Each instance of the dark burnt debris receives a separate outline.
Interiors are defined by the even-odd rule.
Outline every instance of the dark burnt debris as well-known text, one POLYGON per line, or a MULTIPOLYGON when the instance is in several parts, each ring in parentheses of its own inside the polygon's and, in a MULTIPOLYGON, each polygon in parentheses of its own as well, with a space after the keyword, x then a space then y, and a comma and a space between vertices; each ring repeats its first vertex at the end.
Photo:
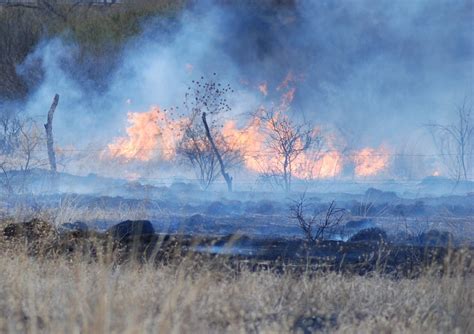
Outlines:
POLYGON ((382 229, 377 227, 372 227, 370 228, 362 229, 353 235, 349 238, 349 242, 386 242, 388 241, 388 237, 386 232, 382 229))
POLYGON ((127 220, 111 227, 106 233, 111 236, 117 240, 123 240, 129 238, 140 237, 150 235, 154 235, 155 231, 150 221, 144 220, 127 220))
POLYGON ((297 270, 319 269, 356 272, 362 274, 375 270, 401 275, 411 276, 426 267, 435 265, 442 269, 447 264, 446 257, 454 258, 458 254, 469 254, 463 258, 470 262, 473 249, 448 246, 444 242, 449 236, 441 232, 428 231, 423 237, 427 244, 400 245, 388 242, 384 231, 376 228, 363 229, 346 242, 341 241, 323 240, 316 243, 309 243, 299 238, 265 238, 242 235, 201 236, 181 234, 159 234, 155 232, 151 223, 145 220, 128 220, 115 225, 104 232, 84 228, 85 223, 75 223, 59 229, 47 222, 37 219, 26 222, 1 224, 1 252, 25 247, 29 256, 68 256, 77 255, 88 256, 93 259, 108 253, 111 259, 120 262, 133 260, 163 263, 179 260, 186 256, 202 259, 220 259, 229 263, 232 268, 238 269, 243 267, 258 270, 262 269, 297 270))

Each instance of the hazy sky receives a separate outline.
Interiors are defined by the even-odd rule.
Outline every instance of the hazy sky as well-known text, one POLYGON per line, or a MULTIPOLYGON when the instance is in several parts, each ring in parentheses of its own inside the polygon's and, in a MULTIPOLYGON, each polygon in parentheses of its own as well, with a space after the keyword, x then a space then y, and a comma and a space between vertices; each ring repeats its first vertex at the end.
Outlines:
POLYGON ((58 140, 65 143, 86 144, 91 141, 104 142, 124 131, 127 111, 147 111, 152 104, 167 107, 181 104, 186 87, 193 78, 217 72, 222 81, 232 83, 237 92, 233 99, 235 115, 254 110, 261 103, 269 104, 279 99, 278 85, 290 71, 297 79, 293 84, 296 90, 292 111, 295 115, 333 127, 342 128, 356 138, 361 145, 399 144, 421 131, 423 125, 431 120, 448 121, 455 107, 466 97, 471 98, 473 91, 473 1, 404 0, 398 1, 297 1, 296 7, 275 9, 237 5, 218 6, 211 1, 203 2, 183 13, 170 33, 160 17, 143 22, 144 32, 131 40, 121 53, 111 56, 119 59, 117 68, 109 74, 107 88, 99 93, 88 82, 73 76, 75 46, 58 39, 43 42, 29 59, 41 59, 46 74, 44 82, 30 97, 26 109, 33 115, 45 114, 55 92, 62 96, 57 113, 58 140), (270 94, 265 98, 258 92, 257 85, 267 82, 270 94))

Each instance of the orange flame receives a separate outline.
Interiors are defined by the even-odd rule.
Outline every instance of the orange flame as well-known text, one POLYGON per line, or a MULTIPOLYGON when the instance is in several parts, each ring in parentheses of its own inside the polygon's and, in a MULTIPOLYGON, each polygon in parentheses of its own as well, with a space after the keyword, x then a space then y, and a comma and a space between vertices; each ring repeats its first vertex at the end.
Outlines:
MULTIPOLYGON (((182 126, 187 119, 171 120, 167 114, 154 106, 150 111, 141 113, 137 112, 130 112, 127 119, 130 124, 126 131, 127 136, 116 138, 108 147, 107 156, 129 162, 133 160, 145 162, 158 158, 165 160, 172 160, 176 154, 176 146, 182 137, 182 126)), ((238 128, 236 122, 232 120, 224 123, 221 133, 232 148, 241 152, 244 159, 245 167, 250 171, 257 173, 269 172, 276 173, 281 172, 282 166, 281 158, 272 149, 267 130, 270 125, 255 116, 244 128, 238 128)), ((341 174, 344 162, 343 154, 331 146, 331 136, 326 136, 325 140, 327 144, 325 149, 310 149, 300 153, 292 163, 292 173, 295 178, 302 179, 318 179, 335 177, 341 174)), ((388 149, 382 147, 377 149, 368 147, 356 152, 351 158, 355 165, 354 169, 356 176, 361 177, 376 175, 387 168, 389 161, 388 149)), ((314 129, 312 135, 316 137, 321 134, 319 129, 314 129)), ((288 117, 284 115, 280 117, 288 117)))
POLYGON ((177 122, 169 119, 166 114, 157 107, 153 107, 150 111, 141 113, 139 112, 132 112, 128 113, 128 121, 131 125, 126 129, 127 136, 116 138, 114 142, 108 145, 108 155, 128 162, 132 160, 149 161, 157 156, 168 161, 175 156, 176 139, 178 141, 181 135, 180 128, 180 121, 177 122))
POLYGON ((294 164, 295 166, 294 177, 301 179, 321 179, 334 177, 340 174, 342 167, 341 163, 342 161, 342 155, 337 151, 328 151, 326 152, 306 152, 297 157, 294 164))
POLYGON ((378 149, 368 147, 356 152, 353 158, 355 165, 355 172, 356 176, 364 177, 365 176, 372 176, 377 174, 384 170, 388 166, 389 162, 389 157, 388 150, 382 146, 378 149))
MULTIPOLYGON (((107 156, 129 162, 133 160, 145 162, 155 159, 171 160, 176 156, 177 144, 181 141, 183 125, 190 120, 184 117, 175 121, 157 107, 153 107, 147 112, 128 112, 128 121, 130 125, 126 130, 127 136, 116 138, 113 143, 108 145, 107 156)), ((345 163, 353 161, 355 175, 359 177, 374 176, 386 169, 389 163, 389 156, 388 151, 385 147, 375 148, 367 147, 356 152, 349 158, 335 148, 340 140, 334 134, 324 135, 323 141, 324 145, 302 150, 304 142, 296 142, 296 148, 302 151, 291 161, 292 176, 299 179, 315 179, 335 177, 341 174, 345 163)), ((224 123, 220 133, 231 149, 239 152, 244 159, 244 164, 247 170, 257 173, 282 173, 284 163, 281 156, 275 152, 275 145, 271 137, 273 123, 255 115, 245 127, 238 128, 236 122, 231 120, 224 123)), ((283 125, 289 125, 287 113, 295 95, 296 89, 290 85, 297 80, 290 71, 277 89, 282 95, 274 116, 283 121, 283 125)), ((269 93, 266 81, 258 86, 259 91, 265 96, 269 93)), ((315 128, 310 135, 313 139, 322 138, 321 129, 315 128)))
MULTIPOLYGON (((263 124, 259 118, 255 117, 251 121, 244 129, 237 129, 235 121, 229 121, 223 127, 222 132, 227 141, 240 150, 244 158, 245 167, 249 170, 258 173, 264 173, 268 172, 277 173, 281 173, 283 163, 271 147, 271 144, 264 127, 269 127, 269 124, 263 124)), ((342 156, 339 152, 335 151, 324 152, 308 150, 298 155, 293 162, 293 176, 300 179, 308 179, 333 177, 339 174, 342 168, 341 164, 342 156)), ((319 135, 319 131, 316 128, 313 134, 315 136, 319 135)))

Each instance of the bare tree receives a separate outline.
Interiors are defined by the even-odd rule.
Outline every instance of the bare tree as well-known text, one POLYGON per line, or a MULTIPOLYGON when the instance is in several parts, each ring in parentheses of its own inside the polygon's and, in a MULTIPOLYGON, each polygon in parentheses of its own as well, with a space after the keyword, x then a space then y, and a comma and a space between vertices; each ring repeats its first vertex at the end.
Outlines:
POLYGON ((331 202, 326 210, 326 211, 319 212, 315 209, 311 215, 307 218, 305 211, 308 210, 304 195, 290 207, 291 213, 291 218, 296 220, 308 241, 315 242, 324 239, 325 236, 340 225, 345 215, 345 209, 336 207, 335 201, 331 202))
POLYGON ((44 165, 44 160, 41 156, 39 148, 44 141, 44 137, 42 136, 38 126, 30 119, 22 119, 15 113, 8 113, 6 112, 1 114, 0 121, 1 125, 0 132, 0 166, 1 176, 0 181, 3 189, 10 193, 23 190, 25 186, 25 182, 29 173, 32 168, 40 167, 44 165))
POLYGON ((5 110, 4 109, 0 115, 0 122, 1 126, 0 131, 0 169, 2 173, 1 182, 2 188, 6 190, 9 194, 13 192, 13 188, 11 182, 12 175, 8 173, 10 169, 10 160, 16 150, 19 148, 20 144, 19 140, 21 131, 22 125, 16 113, 5 110))
POLYGON ((291 187, 295 160, 304 152, 308 150, 312 144, 318 141, 317 136, 314 136, 313 129, 305 123, 297 123, 291 119, 281 111, 277 110, 261 110, 260 116, 263 122, 263 128, 266 133, 266 147, 270 150, 264 154, 270 154, 277 158, 277 163, 266 167, 268 170, 263 172, 266 177, 270 176, 277 184, 281 184, 283 188, 286 192, 291 192, 291 187))
POLYGON ((21 124, 20 120, 15 112, 10 111, 6 110, 2 110, 2 113, 0 113, 0 127, 1 125, 0 134, 0 151, 3 154, 7 154, 15 150, 18 145, 18 139, 21 129, 21 124))
MULTIPOLYGON (((189 122, 185 127, 182 139, 178 146, 177 153, 184 158, 184 161, 190 165, 194 170, 202 188, 203 189, 207 189, 216 179, 219 175, 219 171, 217 159, 204 131, 201 127, 192 126, 189 122)), ((223 152, 227 161, 228 161, 226 152, 223 152)), ((229 152, 230 155, 233 152, 229 152)))
POLYGON ((474 124, 471 111, 473 107, 468 107, 465 100, 462 105, 456 109, 456 122, 451 124, 446 125, 437 123, 432 123, 428 125, 432 137, 441 158, 451 177, 458 182, 462 179, 467 181, 472 175, 472 164, 474 149, 474 124))
POLYGON ((220 126, 217 116, 231 111, 231 109, 227 102, 227 95, 233 91, 229 85, 223 85, 215 81, 206 81, 201 76, 201 80, 193 81, 186 94, 184 105, 188 115, 189 120, 184 126, 183 137, 177 151, 185 158, 187 162, 197 170, 200 181, 203 188, 207 189, 219 175, 222 175, 230 192, 232 188, 233 179, 227 171, 242 161, 240 151, 232 148, 230 144, 226 142, 220 132, 220 126))

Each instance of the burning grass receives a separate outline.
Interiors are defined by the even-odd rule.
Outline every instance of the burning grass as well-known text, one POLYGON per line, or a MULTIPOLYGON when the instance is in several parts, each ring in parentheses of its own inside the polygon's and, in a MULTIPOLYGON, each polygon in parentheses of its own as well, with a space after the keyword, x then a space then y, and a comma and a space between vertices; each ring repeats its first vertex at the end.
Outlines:
MULTIPOLYGON (((249 172, 264 175, 279 175, 285 173, 285 164, 291 162, 292 177, 302 180, 325 179, 342 175, 344 165, 353 165, 354 175, 360 178, 378 175, 388 170, 390 163, 390 150, 384 147, 376 148, 369 147, 344 153, 336 148, 333 141, 341 141, 335 134, 323 134, 318 127, 305 129, 290 119, 287 105, 280 106, 277 112, 270 112, 261 107, 259 115, 252 117, 243 128, 238 128, 235 119, 224 121, 218 134, 222 139, 218 146, 223 151, 230 151, 243 158, 243 165, 249 172)), ((117 138, 101 153, 101 160, 114 159, 120 163, 164 161, 172 162, 183 150, 178 148, 189 125, 189 117, 173 119, 168 112, 157 107, 152 107, 148 112, 129 112, 128 117, 129 125, 126 129, 126 136, 117 138)), ((191 143, 183 142, 187 145, 185 152, 193 151, 195 145, 206 147, 206 140, 194 137, 191 143)))

